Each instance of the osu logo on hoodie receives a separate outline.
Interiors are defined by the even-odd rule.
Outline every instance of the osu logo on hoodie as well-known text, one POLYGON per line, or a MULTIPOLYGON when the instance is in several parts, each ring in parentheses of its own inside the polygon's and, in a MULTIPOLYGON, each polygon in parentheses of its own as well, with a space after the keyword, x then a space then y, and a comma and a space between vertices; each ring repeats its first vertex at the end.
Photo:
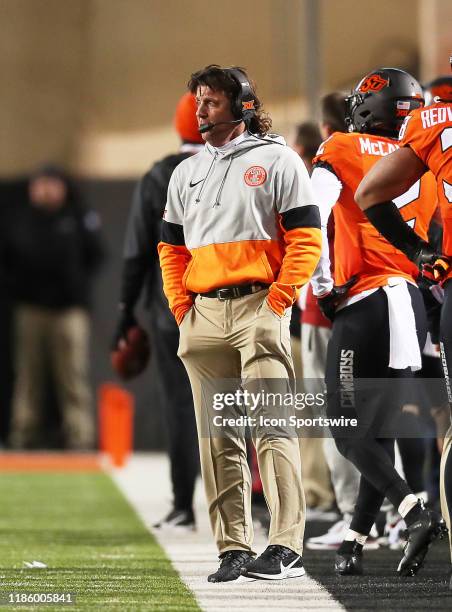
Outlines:
POLYGON ((262 185, 267 179, 267 175, 266 171, 263 167, 259 166, 253 166, 245 171, 244 177, 245 183, 249 186, 254 187, 262 185))

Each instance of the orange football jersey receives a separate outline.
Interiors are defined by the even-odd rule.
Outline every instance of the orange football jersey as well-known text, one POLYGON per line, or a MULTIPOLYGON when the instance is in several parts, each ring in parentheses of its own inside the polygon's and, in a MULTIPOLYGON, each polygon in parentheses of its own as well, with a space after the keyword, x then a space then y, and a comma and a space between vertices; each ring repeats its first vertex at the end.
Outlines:
MULTIPOLYGON (((321 145, 313 162, 317 166, 323 166, 333 171, 342 184, 342 190, 338 201, 333 208, 335 228, 334 256, 335 260, 334 273, 335 283, 340 286, 356 274, 358 279, 349 292, 350 297, 365 290, 385 285, 389 277, 400 276, 410 280, 416 279, 419 273, 417 267, 401 252, 384 239, 367 219, 354 200, 354 195, 363 177, 380 157, 387 155, 399 148, 399 142, 385 137, 358 133, 345 134, 336 132, 321 145)), ((435 179, 429 171, 404 194, 395 200, 404 219, 423 239, 427 239, 427 231, 437 204, 435 179)))
MULTIPOLYGON (((439 202, 443 226, 443 253, 452 257, 452 103, 437 103, 428 107, 414 111, 406 118, 401 130, 401 146, 409 146, 431 171, 436 179, 437 197, 439 202)), ((452 277, 452 271, 450 271, 447 278, 452 277)))

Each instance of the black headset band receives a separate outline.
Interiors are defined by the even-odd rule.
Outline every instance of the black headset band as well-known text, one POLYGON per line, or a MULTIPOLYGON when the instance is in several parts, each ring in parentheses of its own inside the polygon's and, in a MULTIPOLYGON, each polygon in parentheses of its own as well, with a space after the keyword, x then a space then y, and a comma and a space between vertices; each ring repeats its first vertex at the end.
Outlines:
POLYGON ((239 92, 237 102, 236 113, 243 118, 247 126, 256 113, 255 103, 256 97, 248 78, 242 71, 236 68, 227 68, 223 70, 234 79, 239 86, 239 92))
POLYGON ((240 88, 240 95, 241 99, 246 99, 255 100, 255 95, 247 77, 241 70, 234 68, 228 68, 224 70, 239 84, 240 88))

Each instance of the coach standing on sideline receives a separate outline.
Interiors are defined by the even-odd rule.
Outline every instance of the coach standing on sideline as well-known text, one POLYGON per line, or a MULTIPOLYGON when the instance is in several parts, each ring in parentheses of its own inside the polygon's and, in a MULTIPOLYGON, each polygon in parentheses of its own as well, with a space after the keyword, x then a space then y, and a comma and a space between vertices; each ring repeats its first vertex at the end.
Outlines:
POLYGON ((239 577, 242 569, 250 577, 277 579, 304 575, 301 556, 305 509, 298 440, 270 434, 255 440, 262 481, 271 516, 269 547, 254 561, 250 495, 251 487, 244 438, 202 438, 200 426, 202 414, 202 380, 231 379, 294 379, 289 330, 291 308, 299 288, 309 280, 320 257, 321 241, 319 210, 314 203, 307 172, 300 158, 278 137, 266 136, 272 122, 265 114, 244 69, 225 69, 212 65, 192 75, 188 88, 196 95, 198 124, 207 144, 202 152, 182 162, 172 174, 159 249, 165 293, 180 329, 179 354, 188 372, 192 388, 198 425, 201 465, 211 522, 222 563, 217 572, 208 577, 211 582, 231 581, 239 577))

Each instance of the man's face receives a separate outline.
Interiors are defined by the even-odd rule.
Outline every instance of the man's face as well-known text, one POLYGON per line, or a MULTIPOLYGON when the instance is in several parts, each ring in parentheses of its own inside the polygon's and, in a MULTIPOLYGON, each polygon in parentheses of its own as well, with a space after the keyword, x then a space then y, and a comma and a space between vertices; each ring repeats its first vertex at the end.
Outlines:
MULTIPOLYGON (((209 87, 204 85, 200 85, 197 90, 196 94, 197 110, 196 114, 199 126, 206 124, 216 124, 222 122, 230 122, 236 120, 231 110, 230 100, 224 92, 214 90, 209 87)), ((244 131, 244 123, 239 123, 233 124, 229 124, 219 125, 206 133, 202 134, 203 139, 214 146, 220 146, 231 140, 244 131)))
POLYGON ((29 194, 31 203, 38 207, 48 210, 56 210, 64 204, 67 193, 67 189, 65 184, 61 179, 54 177, 41 176, 32 180, 29 186, 29 194))

